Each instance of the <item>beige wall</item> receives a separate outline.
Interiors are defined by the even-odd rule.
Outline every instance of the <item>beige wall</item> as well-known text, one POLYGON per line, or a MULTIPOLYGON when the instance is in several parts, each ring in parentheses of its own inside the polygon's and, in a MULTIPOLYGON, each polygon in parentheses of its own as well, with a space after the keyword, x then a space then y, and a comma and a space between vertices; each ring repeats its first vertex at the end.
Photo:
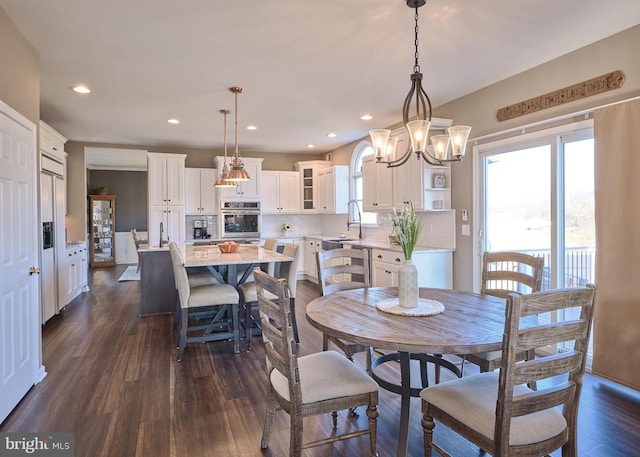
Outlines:
POLYGON ((40 100, 39 57, 36 51, 22 36, 12 21, 1 8, 0 11, 0 100, 7 104, 37 125, 40 117, 40 100))
MULTIPOLYGON (((464 124, 473 126, 472 138, 597 107, 609 103, 640 96, 640 60, 637 53, 637 45, 640 41, 640 25, 620 33, 468 95, 437 109, 435 114, 439 117, 453 118, 455 124, 464 124), (496 113, 499 108, 578 83, 615 70, 622 70, 626 76, 623 88, 503 122, 496 121, 496 113)), ((461 164, 454 164, 452 172, 452 207, 459 209, 469 209, 471 223, 475 215, 470 211, 473 207, 472 180, 472 160, 470 156, 461 164)), ((472 262, 473 238, 461 235, 458 229, 454 259, 454 287, 463 290, 472 290, 472 262)), ((473 139, 467 148, 467 154, 472 153, 473 139)))

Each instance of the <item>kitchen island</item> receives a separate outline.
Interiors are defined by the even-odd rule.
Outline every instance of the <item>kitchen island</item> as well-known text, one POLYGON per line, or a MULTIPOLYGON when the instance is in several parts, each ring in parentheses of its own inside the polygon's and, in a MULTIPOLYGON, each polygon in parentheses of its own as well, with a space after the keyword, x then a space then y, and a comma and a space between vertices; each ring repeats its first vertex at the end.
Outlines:
MULTIPOLYGON (((222 253, 216 245, 197 246, 191 245, 179 245, 185 267, 208 267, 219 282, 230 284, 235 287, 246 280, 255 266, 259 264, 277 262, 292 261, 292 258, 258 246, 249 244, 241 244, 237 253, 222 253)), ((144 315, 175 312, 177 302, 177 295, 169 250, 168 246, 160 248, 154 247, 143 248, 139 250, 141 262, 141 292, 140 315, 144 315)))

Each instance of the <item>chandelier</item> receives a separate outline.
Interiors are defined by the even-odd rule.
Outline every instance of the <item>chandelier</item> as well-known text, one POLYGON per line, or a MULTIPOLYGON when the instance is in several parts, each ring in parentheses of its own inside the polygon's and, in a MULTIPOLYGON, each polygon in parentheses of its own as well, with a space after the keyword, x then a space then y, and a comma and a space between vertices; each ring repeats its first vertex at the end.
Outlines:
POLYGON ((251 179, 248 173, 244 168, 244 165, 239 155, 238 138, 238 94, 243 92, 242 87, 232 87, 228 90, 235 94, 235 150, 231 164, 231 169, 226 179, 233 182, 248 181, 251 179))
POLYGON ((220 177, 215 181, 214 187, 221 188, 235 187, 238 185, 236 183, 228 180, 229 170, 227 164, 227 120, 226 122, 227 116, 231 111, 226 109, 221 109, 218 111, 224 115, 224 131, 223 135, 224 141, 224 163, 220 177))
POLYGON ((431 101, 422 87, 422 75, 418 59, 418 30, 418 8, 426 4, 426 0, 406 0, 407 6, 415 9, 414 19, 415 23, 414 33, 415 55, 414 71, 411 77, 412 86, 404 101, 402 113, 404 125, 408 131, 411 140, 404 155, 396 159, 396 153, 397 137, 390 137, 391 130, 385 129, 377 129, 369 131, 377 162, 385 164, 389 167, 396 167, 402 165, 408 161, 413 152, 419 160, 421 158, 431 165, 442 165, 446 162, 461 161, 464 156, 467 141, 471 127, 465 126, 453 126, 448 128, 448 134, 431 136, 432 145, 427 147, 428 133, 431 125, 432 113, 431 101))

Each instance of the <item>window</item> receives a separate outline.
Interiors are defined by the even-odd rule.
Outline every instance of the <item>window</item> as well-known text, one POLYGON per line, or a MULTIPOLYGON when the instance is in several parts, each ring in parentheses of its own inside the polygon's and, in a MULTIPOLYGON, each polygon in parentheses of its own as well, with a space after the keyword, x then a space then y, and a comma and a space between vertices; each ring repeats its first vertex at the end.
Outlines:
MULTIPOLYGON (((594 145, 592 128, 583 128, 589 125, 588 121, 478 147, 480 198, 480 243, 484 251, 512 250, 544 257, 543 290, 584 285, 594 282, 595 252, 594 173, 594 145)), ((571 309, 557 316, 545 316, 540 319, 561 320, 571 318, 571 309)))
MULTIPOLYGON (((351 189, 351 199, 356 200, 360 209, 363 209, 363 179, 362 172, 363 158, 374 153, 374 151, 370 143, 365 140, 357 145, 352 156, 350 173, 351 189)), ((362 225, 377 225, 377 213, 369 212, 362 212, 362 225)), ((358 215, 354 213, 353 206, 351 206, 351 212, 350 217, 352 221, 357 221, 358 215)))

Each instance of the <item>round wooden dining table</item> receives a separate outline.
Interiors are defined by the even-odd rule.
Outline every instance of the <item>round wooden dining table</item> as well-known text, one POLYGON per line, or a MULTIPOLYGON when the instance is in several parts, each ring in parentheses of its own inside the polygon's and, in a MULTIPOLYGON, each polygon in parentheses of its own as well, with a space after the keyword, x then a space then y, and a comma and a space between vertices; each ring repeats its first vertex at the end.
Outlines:
POLYGON ((401 406, 397 456, 405 456, 407 451, 410 399, 417 391, 411 387, 410 360, 416 355, 465 354, 497 350, 501 349, 505 318, 506 301, 495 297, 457 290, 421 288, 419 292, 420 298, 437 301, 444 305, 444 311, 437 315, 425 316, 410 316, 390 314, 379 310, 375 305, 380 301, 397 297, 398 290, 395 286, 342 291, 317 298, 310 302, 306 309, 306 316, 311 325, 329 335, 378 349, 397 353, 400 364, 400 385, 397 390, 388 387, 390 383, 380 382, 380 386, 401 394, 401 406))

